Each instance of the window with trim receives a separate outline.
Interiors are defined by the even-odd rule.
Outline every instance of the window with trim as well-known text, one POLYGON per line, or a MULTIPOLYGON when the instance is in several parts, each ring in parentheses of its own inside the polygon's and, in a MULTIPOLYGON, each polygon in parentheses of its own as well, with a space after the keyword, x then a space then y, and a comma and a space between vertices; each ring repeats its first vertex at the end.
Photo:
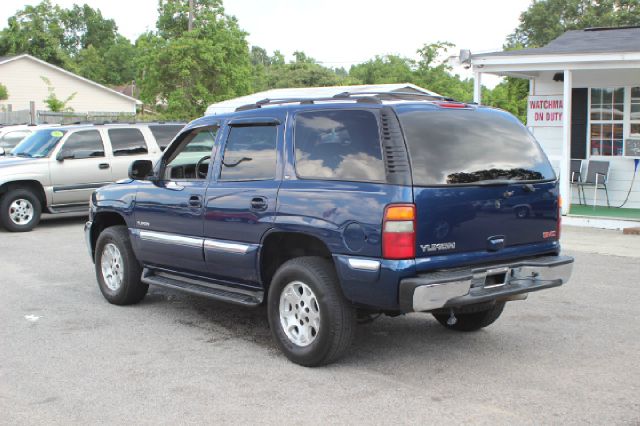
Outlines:
POLYGON ((224 152, 219 180, 230 181, 270 180, 275 178, 276 168, 276 153, 277 127, 272 125, 268 126, 253 126, 231 127, 224 152))
POLYGON ((625 104, 625 87, 617 88, 591 88, 590 116, 590 155, 615 156, 623 156, 625 104))
POLYGON ((111 142, 114 157, 148 154, 148 149, 142 132, 136 128, 124 128, 122 129, 109 129, 108 132, 109 138, 111 142))
POLYGON ((209 166, 213 155, 216 137, 218 129, 217 126, 194 130, 187 134, 167 160, 165 168, 165 179, 170 180, 198 180, 207 178, 209 166))
POLYGON ((103 157, 105 156, 103 141, 99 131, 95 130, 90 130, 88 131, 79 131, 70 135, 63 145, 61 152, 63 158, 80 159, 86 158, 103 157))
POLYGON ((631 87, 630 118, 630 134, 634 136, 640 137, 640 86, 636 87, 631 87))
POLYGON ((354 181, 372 181, 377 182, 385 180, 385 171, 376 116, 372 112, 363 110, 323 110, 297 113, 294 138, 297 174, 300 178, 354 181))

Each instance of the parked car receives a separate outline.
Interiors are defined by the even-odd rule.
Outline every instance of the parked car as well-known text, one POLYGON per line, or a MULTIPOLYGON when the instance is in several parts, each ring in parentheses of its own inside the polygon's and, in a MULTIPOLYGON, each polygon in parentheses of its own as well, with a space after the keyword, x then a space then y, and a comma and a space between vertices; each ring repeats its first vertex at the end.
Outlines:
POLYGON ((571 277, 573 258, 560 255, 560 224, 558 182, 552 167, 533 137, 514 116, 499 110, 430 97, 394 94, 391 103, 378 94, 341 94, 338 98, 268 101, 240 108, 238 112, 198 119, 184 128, 155 165, 147 159, 133 162, 129 179, 98 189, 92 197, 90 219, 84 230, 101 292, 110 303, 124 305, 141 302, 151 284, 245 306, 266 304, 271 331, 278 346, 291 361, 308 367, 329 363, 343 355, 353 336, 357 315, 363 318, 379 313, 394 315, 410 312, 430 312, 446 328, 461 331, 475 331, 496 321, 508 301, 524 299, 528 293, 562 285, 571 277), (514 215, 514 206, 527 205, 529 215, 514 215))
POLYGON ((0 161, 0 222, 9 231, 29 231, 37 225, 42 212, 59 213, 86 211, 91 193, 101 186, 127 177, 129 164, 136 159, 156 159, 167 144, 184 125, 154 123, 150 124, 82 125, 41 128, 33 132, 15 147, 10 155, 0 161))
POLYGON ((7 155, 12 151, 12 149, 28 136, 35 131, 44 128, 53 126, 49 124, 45 124, 41 125, 18 125, 0 126, 0 157, 7 155))

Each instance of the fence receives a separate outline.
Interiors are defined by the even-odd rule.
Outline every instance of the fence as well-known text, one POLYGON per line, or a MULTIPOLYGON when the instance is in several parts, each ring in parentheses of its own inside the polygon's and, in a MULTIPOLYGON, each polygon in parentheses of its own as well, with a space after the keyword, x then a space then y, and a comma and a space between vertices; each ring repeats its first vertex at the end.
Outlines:
POLYGON ((36 111, 35 107, 35 103, 31 102, 31 108, 26 110, 12 111, 11 105, 0 105, 0 125, 29 124, 59 124, 90 123, 121 122, 130 122, 136 120, 136 113, 108 112, 88 112, 84 113, 68 112, 36 111))
POLYGON ((28 124, 32 123, 31 122, 31 114, 29 110, 9 111, 0 110, 0 125, 28 124))

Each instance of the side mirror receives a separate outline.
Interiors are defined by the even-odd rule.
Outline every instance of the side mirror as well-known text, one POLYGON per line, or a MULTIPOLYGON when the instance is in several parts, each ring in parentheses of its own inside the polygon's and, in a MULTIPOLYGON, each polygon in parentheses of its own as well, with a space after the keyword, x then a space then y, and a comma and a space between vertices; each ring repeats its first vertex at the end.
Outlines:
POLYGON ((6 153, 4 148, 2 147, 0 147, 0 156, 5 156, 6 153))
POLYGON ((137 180, 153 180, 148 178, 153 174, 153 162, 149 160, 135 160, 130 164, 128 175, 130 179, 137 180))

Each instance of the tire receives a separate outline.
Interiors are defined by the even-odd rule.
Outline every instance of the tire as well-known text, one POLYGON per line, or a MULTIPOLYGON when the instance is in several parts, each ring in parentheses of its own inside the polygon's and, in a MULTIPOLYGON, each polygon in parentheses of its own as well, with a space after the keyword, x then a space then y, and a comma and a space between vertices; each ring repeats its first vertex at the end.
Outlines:
POLYGON ((329 364, 343 356, 353 339, 356 321, 356 311, 352 304, 342 294, 332 261, 318 257, 301 257, 287 261, 276 271, 269 288, 267 304, 269 322, 272 335, 276 343, 288 359, 299 365, 311 367, 329 364), (281 315, 281 308, 288 313, 290 315, 281 315), (289 335, 285 329, 285 323, 288 323, 289 335), (303 326, 298 327, 297 321, 303 322, 303 326))
POLYGON ((456 313, 455 315, 457 322, 451 326, 447 322, 450 317, 450 314, 432 314, 440 324, 449 329, 466 332, 476 331, 488 326, 495 322, 499 318, 503 311, 506 302, 500 302, 487 309, 469 313, 456 313))
POLYGON ((34 192, 28 189, 14 189, 5 194, 0 200, 0 221, 5 228, 11 232, 27 232, 32 230, 40 221, 42 205, 39 198, 34 192))
POLYGON ((148 284, 141 283, 141 267, 132 250, 127 227, 119 225, 107 228, 99 235, 96 245, 95 264, 96 277, 102 294, 108 302, 117 305, 127 305, 139 303, 145 296, 148 290, 148 284))

